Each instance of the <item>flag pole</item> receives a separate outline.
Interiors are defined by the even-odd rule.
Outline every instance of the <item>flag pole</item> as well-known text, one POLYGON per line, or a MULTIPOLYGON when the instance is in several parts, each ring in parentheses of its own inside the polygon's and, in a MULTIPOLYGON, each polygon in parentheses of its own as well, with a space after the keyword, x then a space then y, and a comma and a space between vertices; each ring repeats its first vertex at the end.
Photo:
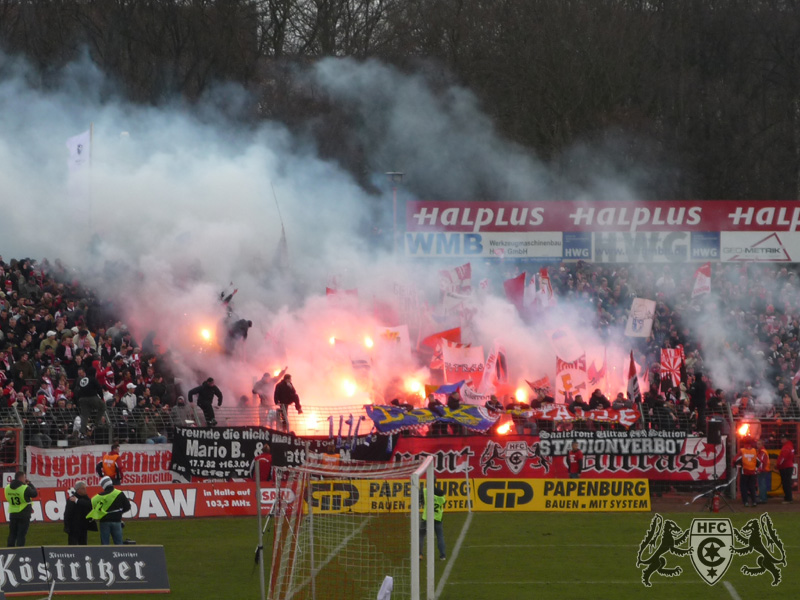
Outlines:
POLYGON ((89 145, 89 175, 88 173, 89 181, 88 185, 89 207, 89 227, 90 235, 89 239, 93 240, 95 233, 94 229, 93 210, 93 194, 92 159, 94 142, 93 141, 93 122, 90 122, 90 127, 89 132, 90 136, 89 145))
POLYGON ((270 180, 270 184, 274 200, 277 210, 279 217, 279 221, 281 225, 282 233, 284 229, 284 225, 281 212, 276 193, 274 188, 274 184, 270 180))

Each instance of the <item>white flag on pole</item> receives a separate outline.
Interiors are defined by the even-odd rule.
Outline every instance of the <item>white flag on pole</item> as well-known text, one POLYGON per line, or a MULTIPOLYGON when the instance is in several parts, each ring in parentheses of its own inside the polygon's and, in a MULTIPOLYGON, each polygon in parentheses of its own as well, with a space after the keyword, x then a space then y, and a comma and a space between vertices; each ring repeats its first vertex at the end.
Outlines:
POLYGON ((91 146, 91 137, 90 130, 86 130, 78 135, 71 137, 65 142, 69 152, 68 167, 71 173, 79 171, 86 167, 90 164, 91 146))
POLYGON ((629 337, 648 337, 652 330, 656 305, 655 301, 642 298, 634 298, 630 311, 625 331, 625 335, 629 337))
POLYGON ((711 263, 707 262, 697 269, 694 276, 694 282, 692 294, 692 298, 702 295, 711 293, 711 263))

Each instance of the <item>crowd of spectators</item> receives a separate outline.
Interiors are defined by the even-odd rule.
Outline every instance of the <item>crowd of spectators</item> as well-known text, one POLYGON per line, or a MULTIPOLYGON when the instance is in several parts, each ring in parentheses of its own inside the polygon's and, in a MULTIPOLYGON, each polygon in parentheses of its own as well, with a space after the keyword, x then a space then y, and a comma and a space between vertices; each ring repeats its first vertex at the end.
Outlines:
POLYGON ((166 442, 175 423, 201 422, 202 416, 175 396, 174 379, 166 355, 158 352, 151 333, 140 345, 121 321, 115 319, 113 307, 103 303, 76 281, 60 262, 38 264, 30 259, 4 261, 0 256, 0 407, 15 407, 22 420, 25 442, 47 448, 63 440, 67 445, 92 443, 107 444, 113 439, 123 443, 166 442), (74 399, 78 380, 88 375, 95 378, 103 390, 106 411, 81 428, 79 407, 74 399))
MULTIPOLYGON (((587 326, 605 336, 623 330, 634 296, 657 300, 653 330, 648 338, 629 338, 647 379, 642 410, 645 427, 704 432, 708 416, 731 414, 738 419, 772 419, 791 422, 800 418, 795 375, 800 367, 800 269, 794 265, 716 263, 712 266, 711 294, 692 299, 694 264, 597 264, 577 260, 548 269, 557 300, 588 309, 576 311, 587 326), (661 349, 682 346, 685 352, 686 379, 680 386, 664 385, 659 370, 661 349), (714 379, 720 371, 727 374, 725 382, 714 379)), ((113 310, 80 285, 61 263, 26 259, 5 261, 0 256, 0 406, 15 407, 23 421, 25 439, 29 443, 47 447, 65 439, 68 444, 121 442, 126 443, 169 440, 175 423, 205 425, 205 416, 176 392, 167 356, 156 349, 153 334, 146 335, 140 345, 113 310), (103 387, 106 413, 82 428, 74 396, 75 382, 90 372, 103 387)), ((569 399, 576 407, 626 408, 631 401, 623 396, 610 399, 589 390, 584 396, 569 399)), ((516 274, 495 267, 495 274, 508 278, 516 274)))
MULTIPOLYGON (((699 265, 690 263, 660 264, 605 264, 576 261, 549 268, 549 274, 556 298, 587 309, 579 312, 586 327, 593 327, 602 337, 624 330, 632 301, 636 296, 657 301, 652 332, 648 338, 625 338, 634 348, 637 362, 644 367, 646 382, 643 407, 645 426, 653 428, 705 432, 707 418, 732 415, 734 419, 777 420, 779 428, 771 435, 779 439, 780 423, 800 419, 796 387, 800 363, 800 265, 753 263, 716 263, 712 264, 711 293, 692 298, 695 271, 699 265), (660 374, 661 350, 683 347, 685 355, 685 378, 678 387, 660 374)), ((504 277, 511 278, 517 271, 506 271, 504 277)))

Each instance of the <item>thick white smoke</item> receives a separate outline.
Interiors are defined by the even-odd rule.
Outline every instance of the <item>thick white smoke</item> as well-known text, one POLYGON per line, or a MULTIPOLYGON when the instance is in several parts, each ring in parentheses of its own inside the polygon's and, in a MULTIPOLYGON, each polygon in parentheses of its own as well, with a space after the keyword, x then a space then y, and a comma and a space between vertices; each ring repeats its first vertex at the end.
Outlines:
MULTIPOLYGON (((364 221, 371 217, 377 230, 391 229, 392 192, 382 172, 400 170, 446 199, 466 199, 495 190, 515 199, 539 199, 552 180, 545 167, 521 147, 500 137, 469 91, 456 86, 435 93, 421 76, 402 74, 380 63, 325 59, 301 76, 358 117, 358 136, 368 152, 367 162, 381 193, 365 192, 346 171, 316 155, 313 147, 273 121, 248 130, 205 106, 189 110, 179 105, 157 108, 134 105, 115 95, 112 84, 85 61, 65 69, 61 84, 43 91, 27 84, 34 76, 22 61, 1 55, 0 104, 5 108, 0 116, 0 235, 3 257, 59 258, 100 293, 117 301, 138 340, 155 330, 162 347, 180 350, 179 374, 188 386, 198 383, 203 373, 213 375, 228 396, 248 393, 253 378, 288 363, 301 393, 309 403, 343 402, 333 372, 348 361, 328 341, 332 335, 351 343, 383 326, 401 325, 383 311, 395 282, 420 289, 420 307, 438 300, 437 265, 409 264, 391 255, 391 244, 363 237, 364 221), (195 352, 201 327, 214 330, 223 314, 218 295, 231 281, 239 291, 233 300, 237 315, 254 322, 244 353, 231 360, 215 353, 195 352), (69 194, 66 139, 93 125, 89 193, 81 197, 69 194), (346 310, 325 298, 325 285, 359 289, 357 308, 346 310), (282 218, 288 245, 288 270, 276 268, 282 218)), ((497 289, 479 305, 471 342, 489 347, 496 339, 507 347, 512 378, 552 376, 555 358, 544 337, 548 328, 568 325, 585 332, 576 311, 565 310, 536 330, 527 329, 497 289)), ((378 359, 374 369, 388 386, 393 370, 419 375, 420 364, 378 359)), ((227 86, 219 91, 231 105, 247 104, 245 92, 227 86)))

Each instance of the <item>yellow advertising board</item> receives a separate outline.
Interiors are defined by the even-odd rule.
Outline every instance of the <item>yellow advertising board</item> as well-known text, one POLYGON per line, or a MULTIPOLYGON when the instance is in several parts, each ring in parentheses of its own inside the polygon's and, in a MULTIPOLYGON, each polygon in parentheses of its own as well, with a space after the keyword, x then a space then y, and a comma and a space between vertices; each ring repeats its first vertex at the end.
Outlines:
MULTIPOLYGON (((472 479, 468 486, 465 479, 439 479, 436 484, 444 488, 446 499, 445 512, 467 511, 471 503, 474 511, 558 511, 563 512, 602 511, 647 511, 651 510, 649 484, 647 479, 472 479)), ((338 481, 311 482, 311 500, 315 514, 334 513, 373 513, 408 512, 411 507, 409 480, 342 480, 338 481)))
POLYGON ((572 512, 595 511, 647 511, 651 509, 650 501, 649 482, 645 479, 480 479, 475 481, 473 511, 549 511, 572 512))

